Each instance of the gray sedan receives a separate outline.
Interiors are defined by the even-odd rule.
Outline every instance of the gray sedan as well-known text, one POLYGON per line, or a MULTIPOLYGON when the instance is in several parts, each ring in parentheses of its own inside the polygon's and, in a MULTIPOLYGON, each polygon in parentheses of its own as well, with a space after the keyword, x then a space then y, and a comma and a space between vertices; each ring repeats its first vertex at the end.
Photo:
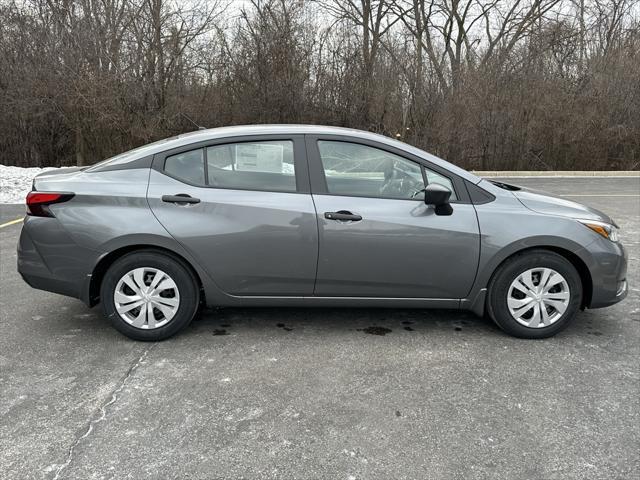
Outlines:
POLYGON ((607 307, 623 299, 627 294, 625 250, 618 240, 617 226, 606 214, 582 205, 503 183, 485 180, 416 148, 382 136, 360 131, 330 127, 281 125, 232 127, 198 131, 147 145, 86 168, 46 172, 36 177, 27 199, 27 212, 18 247, 18 271, 30 286, 78 298, 90 306, 101 303, 105 315, 120 332, 139 341, 168 338, 189 324, 201 306, 285 306, 404 307, 466 309, 490 317, 506 332, 522 338, 548 338, 567 326, 579 309, 607 307))

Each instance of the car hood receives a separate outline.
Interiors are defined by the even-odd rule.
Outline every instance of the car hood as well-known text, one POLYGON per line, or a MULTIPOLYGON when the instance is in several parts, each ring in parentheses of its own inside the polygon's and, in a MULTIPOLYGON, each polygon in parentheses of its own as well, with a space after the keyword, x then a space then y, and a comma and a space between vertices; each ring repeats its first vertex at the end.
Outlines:
POLYGON ((562 216, 578 219, 593 220, 607 223, 615 225, 612 219, 604 213, 591 207, 543 192, 529 189, 519 186, 517 190, 512 190, 512 192, 521 203, 529 209, 539 213, 551 215, 562 216))

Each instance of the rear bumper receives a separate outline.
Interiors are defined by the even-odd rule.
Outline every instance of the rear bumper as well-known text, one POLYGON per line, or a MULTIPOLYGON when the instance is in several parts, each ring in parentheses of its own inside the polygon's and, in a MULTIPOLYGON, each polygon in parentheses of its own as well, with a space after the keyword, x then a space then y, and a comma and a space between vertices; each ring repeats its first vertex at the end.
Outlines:
POLYGON ((80 298, 80 294, 77 290, 77 286, 49 276, 40 276, 29 273, 24 273, 19 270, 19 272, 24 281, 31 287, 37 289, 76 298, 80 298))
POLYGON ((39 218, 27 217, 21 232, 17 248, 17 268, 18 272, 26 283, 33 288, 80 299, 88 304, 88 290, 87 286, 90 278, 85 271, 88 258, 95 256, 94 252, 78 247, 64 231, 55 218, 39 218))

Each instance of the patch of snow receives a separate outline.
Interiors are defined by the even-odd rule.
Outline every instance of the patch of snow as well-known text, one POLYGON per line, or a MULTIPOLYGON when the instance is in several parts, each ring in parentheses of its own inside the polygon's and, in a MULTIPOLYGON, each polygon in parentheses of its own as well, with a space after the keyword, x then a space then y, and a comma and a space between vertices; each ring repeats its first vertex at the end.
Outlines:
POLYGON ((25 203, 26 194, 31 191, 32 181, 35 176, 45 171, 57 169, 54 167, 48 167, 44 168, 34 167, 23 167, 7 166, 0 164, 0 203, 9 204, 18 204, 25 203))

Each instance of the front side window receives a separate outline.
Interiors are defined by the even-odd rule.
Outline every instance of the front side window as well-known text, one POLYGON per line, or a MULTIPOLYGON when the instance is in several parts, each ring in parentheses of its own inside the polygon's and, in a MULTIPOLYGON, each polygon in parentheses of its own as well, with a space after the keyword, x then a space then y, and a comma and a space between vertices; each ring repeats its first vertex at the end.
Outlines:
POLYGON ((424 169, 428 184, 435 183, 441 184, 446 187, 451 191, 451 195, 450 200, 456 202, 457 198, 455 191, 452 180, 436 172, 425 167, 424 169))
POLYGON ((292 141, 278 141, 273 141, 238 143, 212 146, 206 148, 208 179, 208 184, 213 187, 292 192, 296 191, 295 167, 292 141))
POLYGON ((334 141, 317 141, 329 193, 338 195, 404 199, 422 199, 424 195, 421 190, 425 188, 424 179, 420 165, 396 155, 377 148, 354 143, 334 141))
POLYGON ((452 202, 457 199, 452 180, 430 169, 399 156, 377 148, 359 144, 337 141, 325 141, 319 140, 318 146, 326 180, 328 192, 337 195, 403 199, 424 199, 424 192, 425 184, 438 183, 450 189, 452 202))

